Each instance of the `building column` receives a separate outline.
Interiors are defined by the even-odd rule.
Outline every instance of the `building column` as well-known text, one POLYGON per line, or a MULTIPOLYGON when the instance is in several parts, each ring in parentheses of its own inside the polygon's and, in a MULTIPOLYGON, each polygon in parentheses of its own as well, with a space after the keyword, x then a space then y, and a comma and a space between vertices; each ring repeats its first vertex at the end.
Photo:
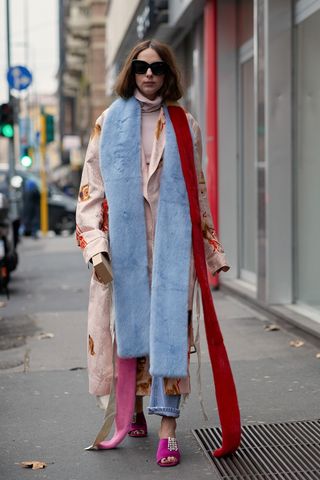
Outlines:
POLYGON ((255 52, 255 100, 256 132, 255 151, 257 171, 258 201, 257 295, 260 301, 267 304, 282 303, 291 303, 292 299, 292 9, 292 0, 255 0, 254 48, 255 52))
POLYGON ((219 195, 220 199, 219 206, 220 221, 219 230, 219 235, 227 256, 231 268, 229 272, 223 274, 223 278, 230 279, 236 279, 239 274, 239 260, 238 203, 238 178, 239 172, 238 163, 239 159, 237 142, 238 128, 237 110, 238 106, 237 87, 237 14, 236 0, 218 0, 218 72, 219 92, 218 99, 219 123, 218 140, 220 165, 219 172, 219 195))
MULTIPOLYGON (((217 57, 218 53, 217 42, 217 0, 207 0, 204 10, 204 31, 205 85, 206 113, 205 112, 206 124, 206 136, 207 170, 208 199, 212 214, 216 231, 219 236, 219 182, 218 178, 219 174, 218 167, 218 95, 217 72, 217 57)), ((217 288, 218 285, 218 278, 210 276, 210 283, 217 288)))

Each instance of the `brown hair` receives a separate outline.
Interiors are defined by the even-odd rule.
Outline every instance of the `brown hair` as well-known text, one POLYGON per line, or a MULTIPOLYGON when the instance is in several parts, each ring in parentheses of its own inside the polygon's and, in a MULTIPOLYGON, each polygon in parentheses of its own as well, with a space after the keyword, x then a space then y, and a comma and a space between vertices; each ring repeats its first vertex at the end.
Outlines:
POLYGON ((121 97, 126 99, 132 97, 136 88, 135 75, 132 70, 132 60, 136 59, 141 52, 149 47, 156 51, 163 61, 167 63, 169 67, 168 71, 165 75, 164 83, 159 92, 163 99, 164 100, 175 101, 181 98, 183 94, 183 92, 180 80, 181 75, 175 59, 174 55, 169 46, 161 42, 152 39, 143 41, 137 44, 128 55, 118 76, 115 86, 116 93, 121 97))

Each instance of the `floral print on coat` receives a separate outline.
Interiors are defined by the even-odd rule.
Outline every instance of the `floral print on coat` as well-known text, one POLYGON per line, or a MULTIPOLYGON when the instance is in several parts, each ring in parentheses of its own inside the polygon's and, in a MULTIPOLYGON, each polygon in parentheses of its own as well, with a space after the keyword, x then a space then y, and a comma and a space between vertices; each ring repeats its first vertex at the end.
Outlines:
MULTIPOLYGON (((110 258, 109 243, 108 206, 99 164, 99 144, 101 128, 104 119, 107 114, 107 109, 98 119, 87 149, 79 193, 76 217, 77 226, 76 231, 77 242, 82 250, 85 262, 88 263, 96 253, 107 252, 110 258)), ((98 282, 93 272, 90 285, 90 292, 88 314, 88 358, 89 392, 97 396, 109 394, 113 375, 112 361, 113 355, 113 327, 111 323, 112 301, 112 284, 104 285, 98 282)), ((161 108, 154 138, 154 144, 148 168, 142 154, 141 162, 142 190, 144 198, 148 252, 149 272, 152 276, 152 265, 153 243, 160 186, 160 182, 163 159, 163 152, 165 145, 165 116, 161 108)), ((201 212, 203 237, 207 264, 209 271, 214 274, 222 270, 227 271, 229 267, 222 247, 215 232, 208 203, 206 186, 201 164, 202 149, 200 128, 192 116, 188 113, 188 118, 195 142, 194 151, 195 164, 198 180, 200 208, 201 212)), ((147 358, 140 358, 137 363, 137 395, 150 395, 151 380, 147 358)), ((165 379, 165 390, 167 394, 186 394, 190 392, 190 376, 180 379, 165 379)), ((195 278, 194 264, 192 255, 190 264, 189 295, 189 311, 192 307, 192 301, 195 278)), ((192 325, 189 321, 189 345, 192 346, 192 325)))

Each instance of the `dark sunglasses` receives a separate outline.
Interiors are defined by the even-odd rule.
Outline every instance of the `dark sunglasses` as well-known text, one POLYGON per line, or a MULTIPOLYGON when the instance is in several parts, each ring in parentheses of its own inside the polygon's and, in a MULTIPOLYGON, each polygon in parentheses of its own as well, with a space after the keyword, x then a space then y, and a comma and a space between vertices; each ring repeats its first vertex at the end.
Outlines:
POLYGON ((154 62, 150 64, 144 61, 136 59, 132 61, 132 68, 134 73, 137 74, 145 74, 149 68, 150 68, 153 74, 159 76, 157 75, 162 75, 166 73, 168 69, 168 64, 162 61, 154 62))

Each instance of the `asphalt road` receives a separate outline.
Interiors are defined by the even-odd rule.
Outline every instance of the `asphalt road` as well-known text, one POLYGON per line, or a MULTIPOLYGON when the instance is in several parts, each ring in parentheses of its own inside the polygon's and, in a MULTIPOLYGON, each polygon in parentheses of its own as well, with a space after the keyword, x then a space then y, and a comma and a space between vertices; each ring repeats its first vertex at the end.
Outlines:
MULTIPOLYGON (((122 446, 112 451, 88 452, 83 449, 92 442, 104 414, 95 405, 95 400, 87 393, 86 348, 86 313, 90 272, 85 265, 72 237, 55 237, 41 240, 25 239, 20 247, 21 262, 12 279, 10 301, 1 295, 0 323, 0 479, 12 480, 35 478, 58 480, 106 479, 114 480, 162 478, 175 479, 219 479, 215 471, 199 447, 191 432, 193 428, 219 424, 218 420, 208 356, 205 347, 202 354, 202 388, 209 421, 205 422, 200 411, 197 393, 195 357, 191 357, 192 394, 183 410, 179 421, 177 434, 182 452, 182 462, 177 468, 163 470, 154 463, 159 421, 154 415, 148 418, 150 436, 145 439, 126 439, 122 446), (47 468, 40 470, 23 469, 18 463, 29 460, 39 460, 48 464, 47 468)), ((268 331, 264 328, 271 320, 226 294, 215 292, 214 297, 237 385, 243 423, 275 422, 318 418, 320 399, 319 360, 320 344, 305 340, 296 329, 268 331), (305 343, 299 347, 290 347, 290 342, 299 339, 305 343)))

